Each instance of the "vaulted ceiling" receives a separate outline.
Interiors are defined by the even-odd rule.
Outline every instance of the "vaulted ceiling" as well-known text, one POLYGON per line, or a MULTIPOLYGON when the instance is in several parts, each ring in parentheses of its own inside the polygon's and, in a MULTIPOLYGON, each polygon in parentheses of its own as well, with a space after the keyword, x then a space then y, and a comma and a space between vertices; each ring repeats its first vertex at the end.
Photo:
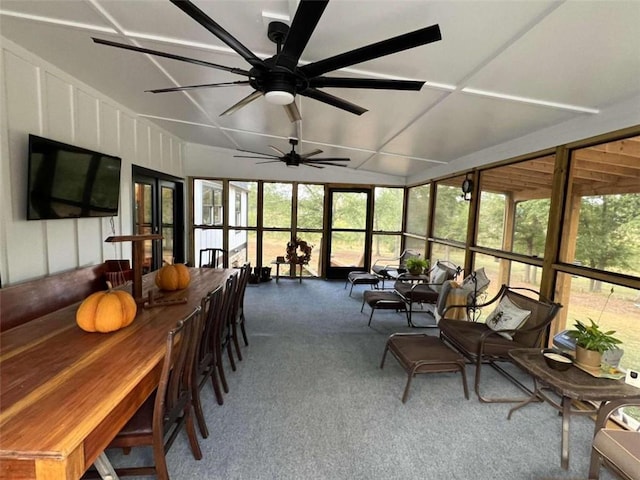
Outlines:
MULTIPOLYGON (((169 1, 95 0, 58 1, 6 0, 0 1, 0 34, 25 48, 190 143, 273 154, 270 144, 287 152, 289 136, 300 138, 299 153, 322 149, 323 156, 352 158, 348 168, 407 177, 466 155, 572 119, 598 115, 603 108, 640 94, 640 1, 435 1, 331 0, 301 55, 301 65, 438 23, 443 40, 348 67, 327 76, 427 81, 419 92, 330 88, 321 89, 369 110, 360 116, 298 94, 295 102, 303 120, 292 123, 283 108, 259 98, 227 117, 219 115, 254 90, 249 86, 233 86, 152 94, 144 90, 168 87, 238 81, 246 78, 216 69, 96 44, 94 37, 246 70, 251 66, 234 51, 169 1)), ((262 60, 276 54, 276 45, 267 38, 268 23, 275 19, 290 23, 298 3, 292 0, 194 0, 194 4, 262 60)), ((544 175, 548 167, 542 161, 538 175, 544 175)), ((527 175, 514 170, 513 175, 527 175)))

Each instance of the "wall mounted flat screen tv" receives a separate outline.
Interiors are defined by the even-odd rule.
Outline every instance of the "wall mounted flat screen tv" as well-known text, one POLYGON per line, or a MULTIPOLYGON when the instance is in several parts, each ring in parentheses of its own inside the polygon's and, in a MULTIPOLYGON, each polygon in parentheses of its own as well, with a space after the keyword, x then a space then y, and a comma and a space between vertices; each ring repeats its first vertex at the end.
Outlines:
POLYGON ((27 220, 115 216, 119 212, 121 158, 116 157, 59 142, 34 135, 29 135, 28 164, 28 201, 27 220))

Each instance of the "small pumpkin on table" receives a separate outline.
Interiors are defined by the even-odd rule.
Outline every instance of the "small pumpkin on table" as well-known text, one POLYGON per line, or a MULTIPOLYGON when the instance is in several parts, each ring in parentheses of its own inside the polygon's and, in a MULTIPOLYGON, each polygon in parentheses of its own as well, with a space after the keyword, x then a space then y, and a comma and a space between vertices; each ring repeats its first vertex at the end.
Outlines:
POLYGON ((104 291, 96 292, 88 296, 80 305, 76 313, 76 322, 81 329, 88 332, 96 332, 107 333, 115 331, 128 326, 134 321, 137 311, 137 305, 132 295, 124 290, 110 290, 104 291))
POLYGON ((190 283, 190 273, 185 264, 171 264, 170 265, 166 265, 159 269, 156 274, 155 281, 156 285, 162 290, 171 291, 186 289, 190 283))
MULTIPOLYGON (((155 281, 156 286, 162 291, 174 291, 186 289, 190 284, 191 279, 189 270, 187 266, 183 264, 169 264, 162 267, 156 272, 155 281)), ((144 308, 151 308, 157 306, 162 306, 182 303, 186 303, 187 298, 163 299, 154 299, 153 292, 149 289, 148 296, 148 300, 144 304, 144 308)))

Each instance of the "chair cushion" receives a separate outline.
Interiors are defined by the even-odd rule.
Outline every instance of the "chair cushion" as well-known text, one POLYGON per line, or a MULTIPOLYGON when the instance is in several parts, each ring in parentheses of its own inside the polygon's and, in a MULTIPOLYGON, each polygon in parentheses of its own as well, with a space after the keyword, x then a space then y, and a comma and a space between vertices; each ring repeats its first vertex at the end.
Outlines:
POLYGON ((363 301, 367 303, 372 309, 378 308, 379 309, 390 309, 405 310, 406 308, 405 302, 402 299, 398 294, 392 291, 378 290, 366 290, 363 294, 363 301))
MULTIPOLYGON (((464 320, 458 320, 443 318, 438 325, 442 336, 452 341, 457 348, 474 355, 477 353, 481 336, 491 330, 483 323, 471 322, 464 320)), ((498 335, 491 335, 486 338, 483 353, 494 357, 500 357, 508 359, 508 351, 514 348, 524 348, 526 346, 498 335)))
POLYGON ((359 271, 353 271, 348 274, 348 281, 354 285, 363 284, 377 285, 379 282, 379 277, 376 276, 367 272, 359 271))
POLYGON ((627 431, 623 430, 604 429, 597 432, 593 442, 593 448, 610 463, 614 465, 617 469, 626 474, 628 478, 636 480, 640 479, 640 432, 627 431))
POLYGON ((512 334, 498 331, 501 330, 515 330, 524 324, 531 314, 531 311, 522 309, 517 306, 507 297, 503 297, 496 308, 488 316, 485 323, 490 328, 508 340, 512 340, 512 334))
POLYGON ((484 267, 483 267, 474 271, 475 277, 475 283, 473 274, 469 275, 465 277, 462 283, 461 287, 469 292, 469 294, 473 294, 474 292, 479 293, 483 292, 487 288, 490 283, 490 280, 487 276, 485 272, 484 267))
POLYGON ((414 302, 421 302, 431 304, 436 304, 439 293, 432 289, 431 285, 421 284, 414 284, 407 282, 397 281, 394 286, 395 290, 409 301, 414 302))
POLYGON ((457 272, 456 269, 451 268, 444 264, 439 261, 435 265, 431 270, 429 276, 429 281, 431 289, 439 293, 442 287, 442 284, 447 280, 453 280, 456 276, 457 272))

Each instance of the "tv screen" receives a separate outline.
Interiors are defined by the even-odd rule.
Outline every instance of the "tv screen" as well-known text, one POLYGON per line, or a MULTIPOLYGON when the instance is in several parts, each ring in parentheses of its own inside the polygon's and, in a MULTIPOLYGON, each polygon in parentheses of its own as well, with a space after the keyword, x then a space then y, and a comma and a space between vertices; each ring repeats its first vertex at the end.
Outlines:
POLYGON ((28 203, 27 220, 112 216, 117 215, 119 207, 121 159, 116 157, 55 141, 34 135, 29 135, 28 178, 28 203))

